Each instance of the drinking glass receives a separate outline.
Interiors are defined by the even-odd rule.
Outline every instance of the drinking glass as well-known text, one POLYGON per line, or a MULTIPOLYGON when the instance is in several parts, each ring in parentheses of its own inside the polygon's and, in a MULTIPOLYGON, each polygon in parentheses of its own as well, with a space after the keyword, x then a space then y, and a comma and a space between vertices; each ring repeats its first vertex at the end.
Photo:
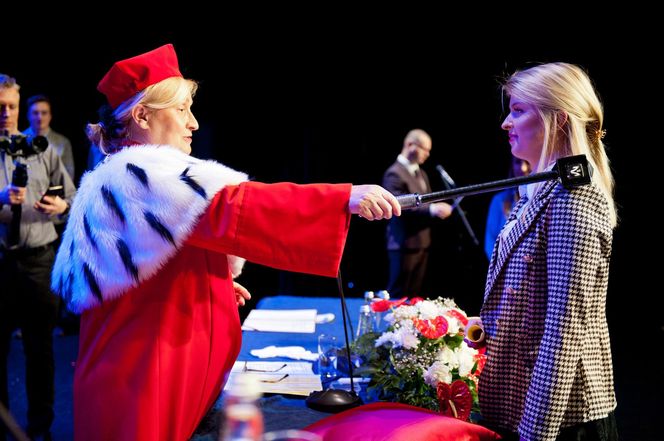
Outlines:
POLYGON ((338 338, 332 335, 322 334, 318 336, 318 352, 319 356, 318 363, 318 370, 319 374, 323 380, 330 379, 338 376, 336 367, 337 359, 337 355, 339 348, 338 338))

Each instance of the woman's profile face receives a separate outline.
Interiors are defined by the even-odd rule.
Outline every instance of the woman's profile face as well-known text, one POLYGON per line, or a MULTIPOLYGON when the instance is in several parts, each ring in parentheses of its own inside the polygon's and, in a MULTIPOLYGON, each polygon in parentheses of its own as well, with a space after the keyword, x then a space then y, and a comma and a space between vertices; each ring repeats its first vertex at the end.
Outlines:
POLYGON ((148 139, 148 143, 163 145, 169 145, 177 148, 187 154, 191 154, 191 147, 193 131, 198 130, 199 126, 191 110, 193 100, 189 97, 186 101, 178 105, 164 109, 154 109, 150 111, 150 116, 148 119, 149 130, 148 139))
POLYGON ((509 106, 510 112, 502 123, 501 127, 508 132, 509 141, 512 154, 516 157, 527 161, 534 167, 538 163, 543 146, 544 136, 544 126, 535 106, 511 97, 509 106))

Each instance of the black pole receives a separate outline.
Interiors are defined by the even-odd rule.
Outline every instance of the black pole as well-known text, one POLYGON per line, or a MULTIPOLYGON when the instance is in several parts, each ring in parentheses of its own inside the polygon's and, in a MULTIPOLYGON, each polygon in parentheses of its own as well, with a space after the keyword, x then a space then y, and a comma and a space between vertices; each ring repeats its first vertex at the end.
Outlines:
MULTIPOLYGON (((10 250, 18 247, 20 239, 20 229, 22 214, 22 204, 12 204, 11 207, 12 217, 10 221, 8 236, 8 242, 7 246, 10 250)), ((12 175, 12 186, 18 188, 23 187, 27 187, 28 178, 27 167, 25 164, 19 163, 17 159, 15 162, 15 168, 12 175)))
POLYGON ((343 411, 363 404, 362 399, 355 393, 354 386, 353 371, 351 353, 347 325, 347 321, 349 321, 349 316, 345 299, 340 271, 338 271, 337 280, 340 297, 342 312, 342 317, 344 328, 344 333, 349 370, 350 382, 350 391, 334 389, 312 392, 305 401, 306 405, 313 409, 325 412, 335 413, 343 411))
POLYGON ((586 185, 591 182, 592 170, 584 155, 578 155, 558 159, 553 170, 529 175, 485 183, 471 185, 463 187, 420 195, 416 193, 397 196, 402 209, 414 208, 424 204, 495 191, 532 183, 559 179, 565 188, 572 188, 577 186, 586 185))

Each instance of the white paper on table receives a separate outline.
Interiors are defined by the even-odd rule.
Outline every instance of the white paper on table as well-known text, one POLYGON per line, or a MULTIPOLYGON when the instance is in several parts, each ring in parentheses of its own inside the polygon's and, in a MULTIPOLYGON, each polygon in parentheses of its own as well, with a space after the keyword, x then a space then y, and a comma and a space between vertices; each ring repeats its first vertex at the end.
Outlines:
POLYGON ((319 358, 318 354, 307 350, 301 346, 293 346, 279 347, 271 345, 261 349, 253 349, 249 351, 251 355, 258 358, 265 358, 282 357, 297 360, 315 361, 319 358))
POLYGON ((276 332, 309 333, 315 333, 317 309, 280 310, 260 309, 253 309, 249 313, 242 326, 242 330, 249 331, 276 332))
POLYGON ((307 396, 313 391, 318 391, 322 390, 322 385, 320 376, 313 373, 312 363, 306 362, 285 362, 241 361, 236 361, 232 369, 224 389, 234 382, 233 376, 243 372, 250 372, 258 377, 260 385, 260 389, 262 393, 274 393, 307 396), (287 378, 282 378, 287 374, 287 378))

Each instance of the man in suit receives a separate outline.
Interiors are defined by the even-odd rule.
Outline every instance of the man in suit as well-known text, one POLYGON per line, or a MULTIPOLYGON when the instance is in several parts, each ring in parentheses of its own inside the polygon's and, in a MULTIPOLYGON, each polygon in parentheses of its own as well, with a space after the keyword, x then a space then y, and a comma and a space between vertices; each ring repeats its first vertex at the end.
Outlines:
MULTIPOLYGON (((420 295, 426 271, 429 249, 431 242, 431 225, 433 219, 445 219, 451 215, 453 209, 448 203, 441 202, 427 205, 411 210, 404 211, 401 217, 391 219, 387 228, 387 247, 389 263, 389 272, 388 291, 394 296, 408 295, 409 296, 420 295)), ((429 158, 432 146, 431 137, 422 129, 414 129, 407 134, 404 140, 402 150, 397 159, 386 171, 383 178, 383 187, 395 195, 417 193, 421 194, 431 192, 431 187, 426 172, 419 167, 429 158)))

